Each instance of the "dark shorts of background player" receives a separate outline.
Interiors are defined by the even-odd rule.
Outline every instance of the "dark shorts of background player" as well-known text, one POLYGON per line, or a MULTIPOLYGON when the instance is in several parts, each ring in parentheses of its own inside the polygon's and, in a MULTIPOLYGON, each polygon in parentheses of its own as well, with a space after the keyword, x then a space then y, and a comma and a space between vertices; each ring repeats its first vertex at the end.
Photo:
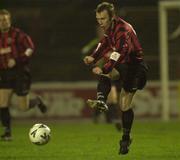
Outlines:
POLYGON ((142 63, 125 64, 121 64, 117 66, 116 67, 116 68, 120 74, 121 79, 122 83, 122 89, 123 87, 125 91, 130 92, 134 92, 139 89, 143 89, 146 84, 147 80, 147 76, 148 68, 145 62, 140 62, 142 63))
POLYGON ((20 68, 16 67, 12 68, 13 69, 0 70, 0 89, 11 89, 19 96, 24 96, 28 94, 30 89, 31 83, 31 77, 30 72, 28 67, 24 66, 20 68))
POLYGON ((112 80, 111 83, 112 86, 115 86, 117 92, 120 92, 122 87, 122 84, 121 79, 117 79, 119 80, 112 80))

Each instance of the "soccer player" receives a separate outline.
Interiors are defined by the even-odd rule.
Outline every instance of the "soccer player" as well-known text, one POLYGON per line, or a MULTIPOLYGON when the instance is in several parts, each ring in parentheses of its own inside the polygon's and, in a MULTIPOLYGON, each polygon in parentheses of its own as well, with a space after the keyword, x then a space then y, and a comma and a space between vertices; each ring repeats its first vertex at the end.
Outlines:
POLYGON ((27 110, 36 106, 39 108, 42 113, 46 113, 47 109, 45 105, 39 96, 33 99, 29 100, 29 93, 31 82, 31 78, 29 66, 29 62, 34 51, 34 45, 30 37, 25 33, 19 29, 11 26, 11 13, 3 8, 0 12, 0 119, 4 128, 4 134, 0 136, 2 140, 11 140, 11 116, 9 111, 9 107, 12 95, 12 93, 16 93, 19 107, 23 110, 27 110))
POLYGON ((143 89, 146 83, 146 76, 148 69, 146 65, 143 60, 143 55, 142 48, 139 42, 135 31, 131 25, 116 15, 115 12, 114 5, 110 3, 106 2, 102 2, 97 6, 96 11, 96 18, 98 23, 100 27, 104 30, 105 34, 104 38, 98 43, 97 47, 91 55, 84 58, 84 63, 88 65, 92 66, 108 52, 110 52, 110 56, 108 61, 102 68, 98 67, 94 70, 95 74, 99 75, 100 79, 99 83, 97 87, 97 100, 89 100, 88 102, 91 107, 95 107, 100 109, 104 111, 108 110, 108 106, 106 104, 106 99, 111 87, 109 76, 111 71, 115 68, 119 73, 121 78, 120 79, 122 82, 122 89, 119 97, 120 101, 120 105, 122 113, 122 121, 123 133, 122 138, 119 143, 120 145, 119 154, 127 154, 131 143, 131 139, 130 134, 133 122, 134 117, 134 113, 131 104, 134 95, 138 89, 143 89))

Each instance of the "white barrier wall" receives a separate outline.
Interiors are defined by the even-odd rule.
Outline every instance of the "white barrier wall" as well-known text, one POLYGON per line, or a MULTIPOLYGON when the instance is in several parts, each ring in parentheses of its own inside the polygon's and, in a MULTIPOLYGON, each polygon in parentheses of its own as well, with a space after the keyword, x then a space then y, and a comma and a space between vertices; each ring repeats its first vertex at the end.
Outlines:
MULTIPOLYGON (((92 111, 86 104, 86 100, 89 98, 96 99, 96 82, 79 82, 75 83, 37 83, 32 86, 32 97, 34 94, 38 94, 42 96, 48 106, 48 112, 45 116, 41 114, 38 109, 33 110, 33 109, 27 112, 22 112, 17 109, 16 97, 14 95, 13 99, 11 112, 14 117, 44 117, 42 116, 48 117, 71 118, 91 117, 92 111)), ((134 106, 135 113, 137 117, 150 117, 148 116, 158 117, 161 115, 162 107, 161 103, 161 99, 160 82, 149 82, 145 89, 142 91, 138 91, 135 97, 132 105, 134 106)), ((172 116, 177 116, 179 113, 179 108, 180 102, 178 102, 180 92, 178 88, 179 88, 178 83, 171 83, 170 89, 170 93, 171 113, 172 116)))

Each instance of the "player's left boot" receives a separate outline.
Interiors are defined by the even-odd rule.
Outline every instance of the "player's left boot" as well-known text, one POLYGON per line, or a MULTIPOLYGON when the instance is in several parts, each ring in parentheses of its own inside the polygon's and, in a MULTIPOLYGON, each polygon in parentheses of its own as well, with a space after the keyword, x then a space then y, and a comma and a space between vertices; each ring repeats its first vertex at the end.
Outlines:
POLYGON ((11 141, 12 139, 11 133, 7 132, 6 132, 2 135, 1 136, 1 140, 4 141, 11 141))
POLYGON ((119 144, 120 144, 120 147, 119 154, 123 154, 123 155, 128 153, 129 151, 129 147, 132 141, 131 139, 127 140, 124 140, 122 139, 119 144))
POLYGON ((47 107, 40 96, 37 97, 37 98, 39 101, 38 107, 42 113, 46 113, 47 111, 47 107))
POLYGON ((101 112, 109 110, 108 109, 108 107, 105 102, 104 102, 100 100, 93 100, 89 99, 88 98, 87 103, 91 108, 96 108, 101 112))

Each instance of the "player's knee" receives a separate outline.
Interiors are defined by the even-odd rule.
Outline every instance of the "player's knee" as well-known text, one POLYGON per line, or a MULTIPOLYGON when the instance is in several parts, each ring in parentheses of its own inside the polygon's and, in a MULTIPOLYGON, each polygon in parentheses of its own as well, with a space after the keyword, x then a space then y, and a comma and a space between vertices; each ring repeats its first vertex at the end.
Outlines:
POLYGON ((129 100, 123 101, 121 101, 120 106, 122 111, 126 111, 130 109, 131 107, 132 109, 131 100, 127 99, 129 100))

